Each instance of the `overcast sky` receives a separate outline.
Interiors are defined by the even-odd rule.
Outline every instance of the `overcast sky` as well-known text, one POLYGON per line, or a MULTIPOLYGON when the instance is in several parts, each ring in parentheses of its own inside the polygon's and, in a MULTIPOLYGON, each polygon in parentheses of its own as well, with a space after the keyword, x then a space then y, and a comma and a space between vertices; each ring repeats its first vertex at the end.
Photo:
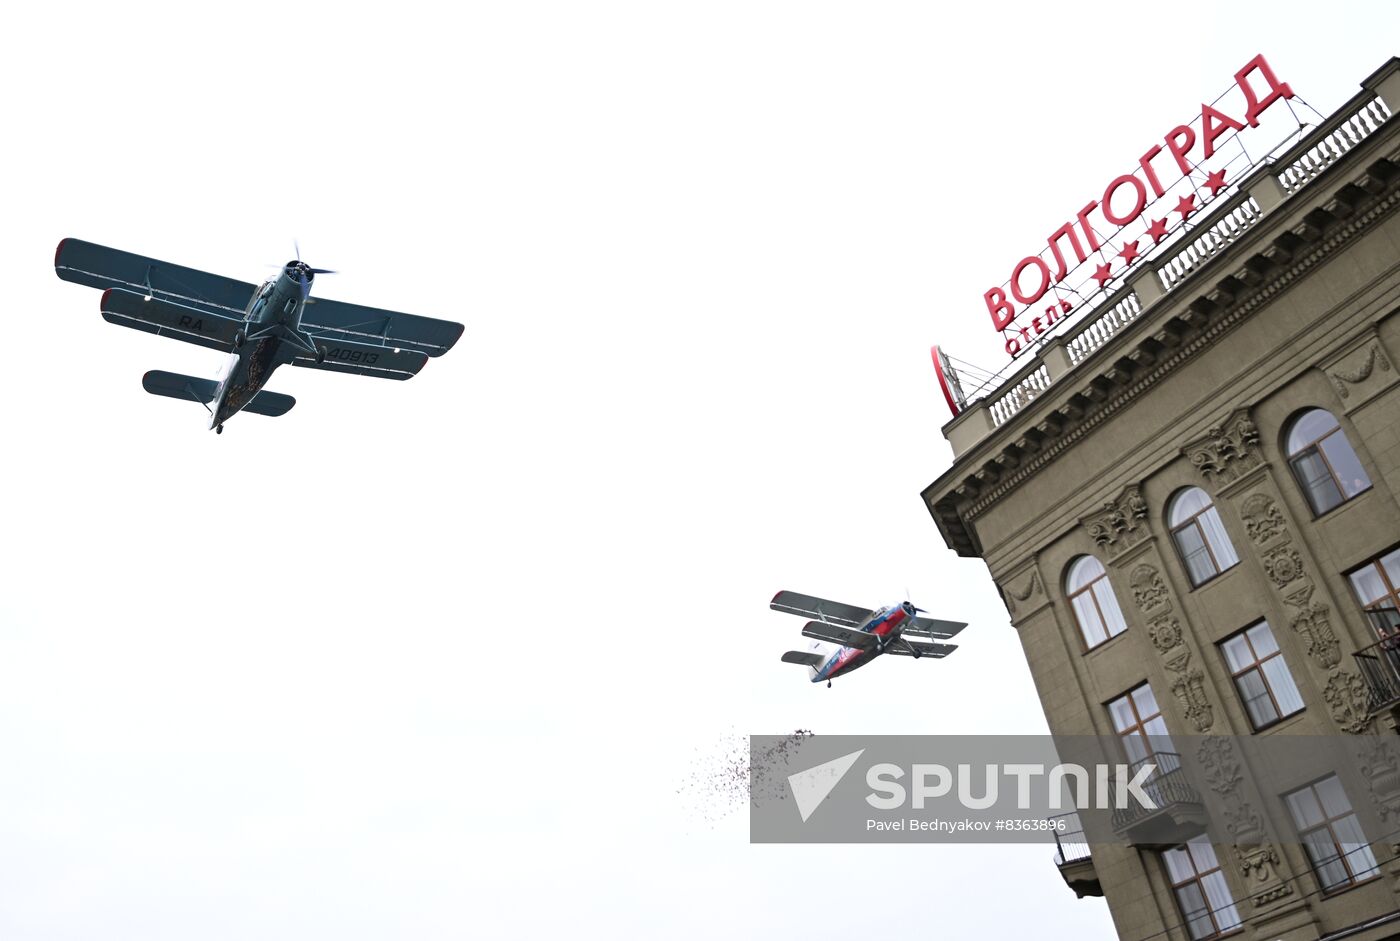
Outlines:
POLYGON ((928 344, 993 368, 1005 361, 980 295, 1261 51, 1301 97, 1328 114, 1399 47, 1394 3, 1162 7, 779 3, 681 3, 350 5, 29 4, 8 15, 3 100, 5 185, 4 524, 0 589, 0 934, 6 941, 498 937, 1110 937, 1103 900, 1075 900, 1043 846, 749 846, 743 807, 718 819, 687 783, 746 733, 1028 733, 1046 728, 1018 642, 983 564, 946 550, 918 495, 950 463, 928 344), (465 322, 460 344, 407 384, 285 368, 268 385, 299 400, 286 418, 239 415, 216 437, 202 408, 142 392, 148 368, 213 376, 220 354, 104 324, 95 292, 54 278, 53 250, 68 235, 256 282, 293 254, 342 273, 317 279, 317 294, 465 322), (801 643, 798 622, 765 607, 780 587, 875 607, 904 598, 970 625, 951 660, 882 662, 824 689, 778 656, 801 643))

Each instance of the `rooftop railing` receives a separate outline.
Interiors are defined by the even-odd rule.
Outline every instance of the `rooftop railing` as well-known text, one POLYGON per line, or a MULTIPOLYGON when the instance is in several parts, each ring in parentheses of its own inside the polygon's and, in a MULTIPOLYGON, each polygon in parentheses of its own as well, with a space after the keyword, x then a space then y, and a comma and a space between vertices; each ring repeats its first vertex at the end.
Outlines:
POLYGON ((1257 222, 1262 215, 1259 204, 1248 192, 1240 191, 1227 201, 1226 208, 1212 207, 1215 214, 1210 224, 1191 233, 1191 237, 1183 243, 1179 251, 1158 264, 1155 269, 1165 291, 1170 291, 1187 278, 1190 273, 1215 256, 1257 222))
POLYGON ((1071 363, 1076 365, 1105 343, 1123 327, 1135 319, 1141 312, 1142 306, 1135 292, 1129 289, 1123 298, 1105 309, 1101 315, 1087 321, 1067 334, 1066 349, 1071 363))
POLYGON ((1301 152, 1291 152, 1283 157, 1284 168, 1276 175, 1286 192, 1292 193, 1302 187, 1385 123, 1392 114, 1392 109, 1378 96, 1374 96, 1357 107, 1343 109, 1322 125, 1306 140, 1300 143, 1301 152))

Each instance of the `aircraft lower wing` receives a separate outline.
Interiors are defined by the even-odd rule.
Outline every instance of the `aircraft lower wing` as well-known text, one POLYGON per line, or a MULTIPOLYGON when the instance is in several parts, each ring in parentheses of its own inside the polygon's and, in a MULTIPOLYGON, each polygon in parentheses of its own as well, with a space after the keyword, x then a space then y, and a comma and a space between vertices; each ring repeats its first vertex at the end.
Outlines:
POLYGON ((464 326, 459 323, 313 297, 307 300, 302 321, 303 328, 317 337, 332 341, 336 340, 419 351, 433 357, 440 356, 452 347, 464 331, 464 326))
POLYGON ((832 623, 852 627, 862 624, 872 614, 872 609, 848 605, 790 591, 779 591, 769 603, 772 609, 832 623))
POLYGON ((207 311, 233 315, 241 319, 256 289, 255 285, 237 280, 72 238, 61 241, 55 255, 55 273, 62 279, 100 289, 116 288, 207 311))
POLYGON ((427 354, 416 350, 396 349, 338 340, 325 340, 317 337, 313 343, 325 354, 321 362, 308 353, 298 350, 292 361, 293 365, 353 374, 401 380, 406 380, 419 372, 428 359, 427 354))
POLYGON ((863 650, 869 650, 879 646, 879 639, 873 634, 852 629, 821 621, 809 621, 802 630, 804 636, 815 639, 863 650))
POLYGON ((955 622, 923 617, 916 617, 903 631, 904 635, 913 637, 945 639, 952 638, 968 625, 964 622, 955 622))
POLYGON ((226 352, 233 350, 236 336, 244 321, 216 313, 155 298, 147 301, 143 295, 116 288, 104 292, 101 304, 102 315, 108 322, 226 352))
POLYGON ((888 645, 885 649, 885 653, 900 656, 942 658, 947 656, 957 649, 956 645, 905 642, 888 645))

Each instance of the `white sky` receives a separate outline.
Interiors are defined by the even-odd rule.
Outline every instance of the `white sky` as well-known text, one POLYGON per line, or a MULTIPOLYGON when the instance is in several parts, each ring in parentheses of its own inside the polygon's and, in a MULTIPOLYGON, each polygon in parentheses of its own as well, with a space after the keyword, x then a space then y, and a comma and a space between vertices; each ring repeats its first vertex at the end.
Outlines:
POLYGON ((4 78, 6 310, 4 527, 0 595, 0 936, 7 940, 580 937, 1110 936, 1104 902, 1074 899, 1043 846, 750 847, 743 811, 710 826, 676 791, 731 735, 754 733, 1026 733, 1045 729, 1018 643, 983 565, 945 549, 917 494, 951 462, 927 350, 934 340, 985 366, 1004 362, 980 295, 1161 136, 1218 93, 1257 51, 1311 104, 1328 114, 1398 47, 1394 3, 1175 7, 970 5, 713 2, 394 6, 71 4, 10 12, 4 78), (405 384, 283 368, 269 386, 299 399, 285 419, 239 416, 215 437, 201 408, 143 394, 139 377, 152 367, 213 376, 219 354, 103 324, 96 292, 56 280, 51 255, 67 235, 255 281, 292 254, 344 273, 317 280, 318 295, 465 321, 460 345, 405 384), (881 663, 825 689, 778 660, 801 625, 765 607, 779 587, 875 606, 903 598, 970 623, 952 660, 881 663))

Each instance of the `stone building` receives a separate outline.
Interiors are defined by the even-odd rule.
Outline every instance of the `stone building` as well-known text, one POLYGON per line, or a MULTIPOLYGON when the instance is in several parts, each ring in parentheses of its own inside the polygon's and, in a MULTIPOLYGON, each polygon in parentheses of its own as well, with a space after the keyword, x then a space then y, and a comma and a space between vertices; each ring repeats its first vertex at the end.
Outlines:
POLYGON ((1039 347, 997 390, 971 404, 943 428, 955 462, 922 496, 949 548, 985 560, 1017 630, 1052 733, 1119 737, 1130 761, 1153 749, 1145 735, 1199 737, 1206 767, 1229 767, 1231 736, 1354 735, 1377 788, 1361 795, 1335 777, 1300 783, 1284 794, 1249 791, 1224 772, 1210 782, 1228 810, 1233 842, 1147 837, 1126 822, 1119 842, 1076 851, 1067 843, 1056 858, 1065 879, 1080 895, 1103 895, 1122 939, 1238 937, 1288 939, 1400 937, 1400 755, 1395 708, 1400 701, 1400 263, 1400 117, 1400 59, 1393 59, 1365 80, 1359 94, 1288 150, 1239 181, 1236 192, 1211 203, 1176 247, 1138 267, 1103 305, 1039 347), (1355 804, 1373 801, 1394 835, 1375 843, 1356 837, 1355 804), (1262 822, 1297 839, 1264 840, 1262 822))

